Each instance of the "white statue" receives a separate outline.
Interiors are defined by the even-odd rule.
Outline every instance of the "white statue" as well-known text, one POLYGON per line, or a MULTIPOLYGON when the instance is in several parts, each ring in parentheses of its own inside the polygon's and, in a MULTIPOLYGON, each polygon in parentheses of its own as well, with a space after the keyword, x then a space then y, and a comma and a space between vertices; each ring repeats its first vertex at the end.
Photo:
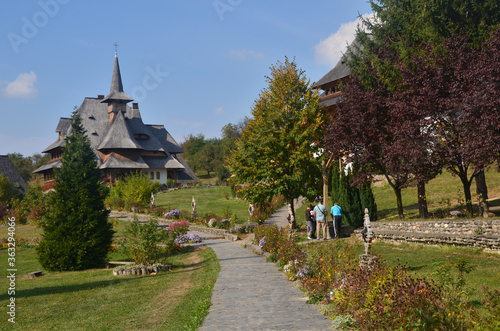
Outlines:
POLYGON ((155 200, 155 198, 153 192, 151 194, 151 205, 154 206, 155 200))
POLYGON ((371 227, 371 222, 370 220, 368 208, 365 208, 364 223, 364 228, 362 232, 361 231, 364 240, 365 242, 365 254, 369 256, 371 248, 371 244, 373 233, 371 227))
POLYGON ((192 196, 192 201, 191 205, 193 212, 194 212, 196 208, 196 204, 194 196, 192 196))
POLYGON ((253 213, 255 209, 255 208, 254 204, 250 203, 249 206, 248 210, 250 215, 250 217, 252 217, 253 213))

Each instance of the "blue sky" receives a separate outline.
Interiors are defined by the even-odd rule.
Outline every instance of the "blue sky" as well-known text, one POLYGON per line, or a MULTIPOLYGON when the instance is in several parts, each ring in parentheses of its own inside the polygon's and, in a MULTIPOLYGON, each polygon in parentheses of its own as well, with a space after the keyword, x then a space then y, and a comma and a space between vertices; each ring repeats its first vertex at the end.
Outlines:
POLYGON ((19 152, 26 156, 39 153, 58 137, 54 131, 60 117, 70 117, 73 107, 81 104, 84 98, 109 93, 115 49, 113 43, 118 43, 118 55, 125 92, 137 101, 145 124, 163 124, 180 144, 188 134, 204 134, 206 138, 220 137, 221 128, 227 123, 236 123, 251 114, 251 108, 260 91, 266 86, 265 76, 269 74, 269 67, 285 57, 294 58, 312 82, 317 81, 336 64, 347 42, 352 40, 358 14, 369 14, 371 10, 366 0, 334 1, 323 0, 301 1, 284 0, 264 1, 237 0, 115 1, 40 0, 36 1, 4 1, 0 15, 0 154, 19 152))

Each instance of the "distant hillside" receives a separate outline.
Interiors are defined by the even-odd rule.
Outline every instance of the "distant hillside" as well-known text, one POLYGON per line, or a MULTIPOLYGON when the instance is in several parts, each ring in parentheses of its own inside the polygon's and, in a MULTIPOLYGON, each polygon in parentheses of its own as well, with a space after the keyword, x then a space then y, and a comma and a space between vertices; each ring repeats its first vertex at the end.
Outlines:
MULTIPOLYGON (((465 205, 463 187, 460 178, 452 176, 449 172, 444 172, 431 181, 426 186, 426 190, 429 212, 434 214, 438 218, 448 214, 449 210, 465 210, 465 205)), ((388 220, 397 219, 396 198, 393 190, 387 183, 379 187, 374 187, 373 190, 378 208, 379 218, 388 220)), ((495 169, 491 169, 485 173, 488 188, 489 202, 489 206, 500 206, 500 173, 495 169)), ((417 192, 416 187, 410 187, 402 190, 403 204, 406 218, 416 218, 418 215, 417 192)), ((477 199, 475 182, 471 186, 473 204, 477 206, 477 199)))

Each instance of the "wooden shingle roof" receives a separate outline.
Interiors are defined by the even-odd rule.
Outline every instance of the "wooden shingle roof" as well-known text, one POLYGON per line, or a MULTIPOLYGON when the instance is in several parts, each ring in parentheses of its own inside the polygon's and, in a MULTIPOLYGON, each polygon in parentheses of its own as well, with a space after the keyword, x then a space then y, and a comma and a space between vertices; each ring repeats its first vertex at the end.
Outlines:
POLYGON ((21 176, 19 172, 10 159, 7 155, 0 155, 0 175, 5 175, 12 185, 17 186, 23 191, 27 188, 27 184, 21 176))
POLYGON ((110 93, 100 102, 106 103, 110 103, 116 101, 123 103, 128 103, 134 100, 125 93, 124 93, 118 59, 117 55, 115 54, 113 74, 112 75, 112 80, 110 88, 110 93))
MULTIPOLYGON (((142 169, 153 168, 158 169, 162 168, 175 169, 179 172, 183 172, 183 178, 192 181, 199 181, 184 160, 176 158, 183 150, 168 132, 163 125, 148 125, 144 124, 139 110, 136 103, 132 108, 125 104, 133 100, 123 92, 123 89, 118 60, 115 54, 115 59, 110 93, 105 97, 92 98, 86 97, 76 112, 80 117, 82 125, 86 132, 92 148, 96 154, 99 169, 142 169), (140 151, 141 157, 133 160, 113 155, 113 149, 119 154, 118 150, 125 151, 122 155, 140 155, 138 154, 126 154, 133 150, 140 151), (113 111, 112 118, 108 111, 113 111), (115 106, 121 104, 119 108, 115 106)), ((47 153, 64 146, 66 137, 71 133, 71 119, 61 118, 56 130, 63 137, 53 143, 42 152, 47 153)), ((38 168, 35 172, 42 172, 61 165, 59 160, 38 168)))

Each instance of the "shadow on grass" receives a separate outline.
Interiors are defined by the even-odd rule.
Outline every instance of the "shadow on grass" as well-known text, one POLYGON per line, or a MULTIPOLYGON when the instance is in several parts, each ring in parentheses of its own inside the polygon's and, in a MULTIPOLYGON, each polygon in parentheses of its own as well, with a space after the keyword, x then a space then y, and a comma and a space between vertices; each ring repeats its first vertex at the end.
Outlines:
MULTIPOLYGON (((128 278, 118 278, 110 280, 75 284, 58 286, 40 287, 35 288, 26 290, 16 290, 16 298, 25 298, 37 296, 51 295, 56 294, 62 293, 77 292, 91 290, 97 288, 117 285, 120 284, 132 281, 139 281, 141 278, 133 277, 128 278)), ((7 300, 11 297, 5 294, 0 296, 0 300, 7 300)))
MULTIPOLYGON (((378 220, 382 220, 387 217, 390 216, 397 216, 398 210, 397 212, 397 207, 395 208, 388 208, 380 210, 377 211, 377 216, 378 220)), ((414 204, 408 205, 403 207, 405 213, 406 212, 417 210, 418 212, 418 202, 414 204)))

